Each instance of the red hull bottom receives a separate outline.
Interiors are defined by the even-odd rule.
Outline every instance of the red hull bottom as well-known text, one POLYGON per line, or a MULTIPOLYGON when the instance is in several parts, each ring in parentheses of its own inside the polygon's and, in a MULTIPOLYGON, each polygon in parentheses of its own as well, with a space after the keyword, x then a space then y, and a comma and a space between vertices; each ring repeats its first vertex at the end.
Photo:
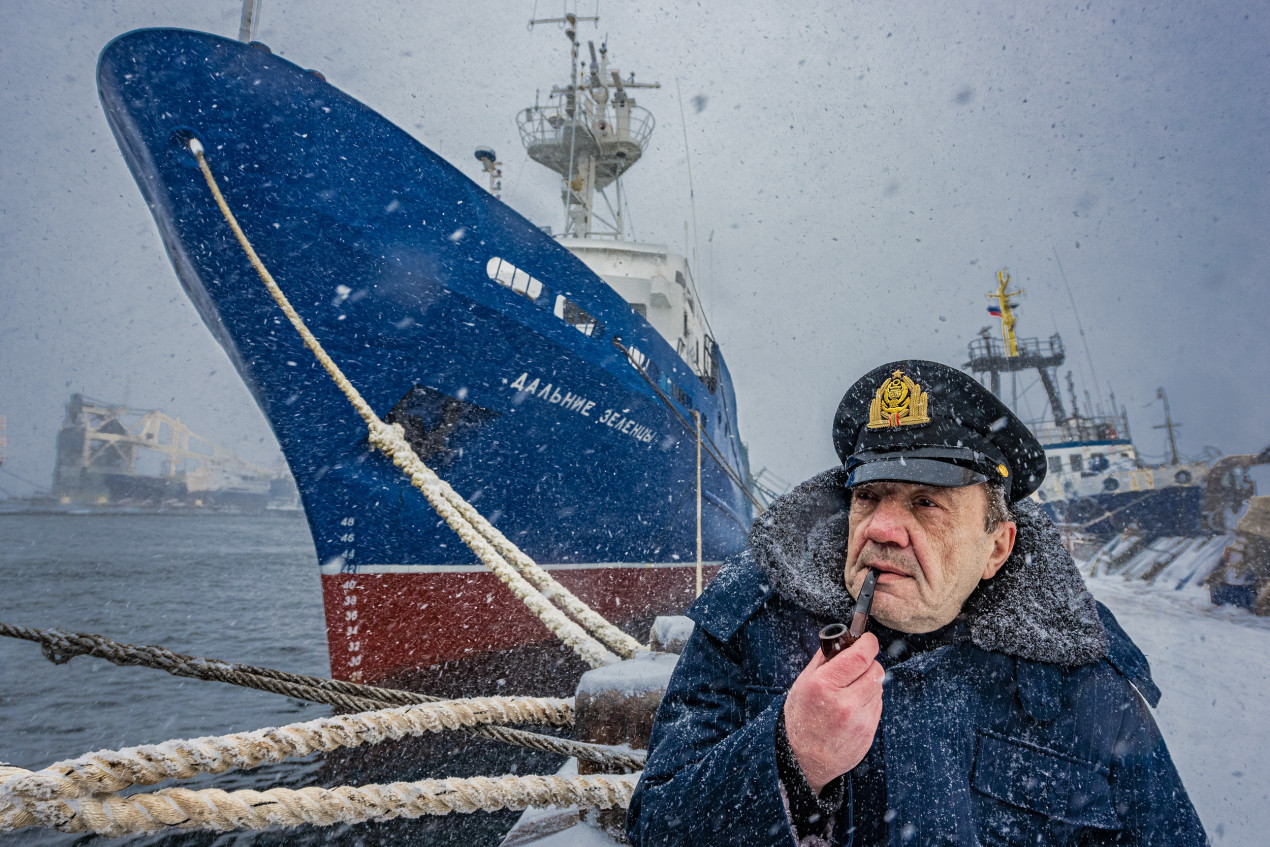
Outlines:
MULTIPOLYGON (((332 677, 338 679, 430 691, 448 696, 482 693, 569 693, 583 665, 488 570, 371 566, 355 574, 323 573, 322 580, 332 677)), ((604 617, 644 642, 653 616, 682 613, 695 597, 696 565, 616 565, 548 567, 553 577, 604 617)), ((704 568, 707 582, 718 570, 717 564, 704 568)))

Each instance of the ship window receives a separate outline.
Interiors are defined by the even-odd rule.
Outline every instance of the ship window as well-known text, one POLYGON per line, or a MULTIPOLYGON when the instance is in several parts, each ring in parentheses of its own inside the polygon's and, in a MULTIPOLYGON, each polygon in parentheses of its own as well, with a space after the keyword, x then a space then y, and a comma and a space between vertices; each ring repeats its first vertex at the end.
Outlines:
POLYGON ((1049 470, 1050 473, 1061 473, 1063 469, 1062 457, 1058 456, 1051 456, 1048 458, 1049 470))
POLYGON ((562 295, 557 295, 555 303, 554 314, 587 336, 597 338, 602 335, 603 327, 594 317, 585 311, 575 303, 562 295))
POLYGON ((650 358, 636 347, 632 346, 628 350, 628 361, 636 370, 641 371, 653 382, 660 385, 665 390, 668 380, 661 373, 659 366, 650 358))
POLYGON ((1070 471, 1075 472, 1079 472, 1082 470, 1083 462, 1083 457, 1078 454, 1073 454, 1069 456, 1070 471))
POLYGON ((632 303, 631 306, 634 311, 642 317, 647 318, 647 305, 643 303, 632 303))
POLYGON ((691 409, 693 408, 692 398, 677 385, 671 383, 672 394, 673 398, 686 408, 691 409))
POLYGON ((1109 468, 1110 462, 1102 453, 1095 453, 1090 456, 1089 466, 1089 470, 1094 473, 1105 471, 1109 468))
POLYGON ((486 271, 490 279, 526 297, 532 301, 536 301, 543 293, 543 284, 535 278, 512 264, 498 257, 492 257, 487 263, 486 271))
MULTIPOLYGON (((654 380, 663 393, 678 402, 685 407, 691 409, 693 408, 693 402, 691 396, 678 386, 668 377, 664 374, 658 374, 654 380)), ((655 363, 649 363, 654 369, 656 367, 655 363)))

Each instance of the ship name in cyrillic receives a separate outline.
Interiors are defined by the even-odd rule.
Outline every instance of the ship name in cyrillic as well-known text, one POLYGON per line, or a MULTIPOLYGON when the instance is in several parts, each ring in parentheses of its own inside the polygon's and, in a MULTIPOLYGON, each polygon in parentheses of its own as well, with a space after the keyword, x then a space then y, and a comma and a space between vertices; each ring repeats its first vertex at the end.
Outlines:
MULTIPOLYGON (((524 372, 510 384, 511 388, 525 395, 548 401, 570 411, 589 418, 596 403, 580 395, 576 395, 560 386, 537 378, 529 380, 528 372, 524 372)), ((598 422, 622 432, 643 443, 651 443, 656 435, 652 429, 626 417, 623 410, 606 409, 598 416, 598 422)))

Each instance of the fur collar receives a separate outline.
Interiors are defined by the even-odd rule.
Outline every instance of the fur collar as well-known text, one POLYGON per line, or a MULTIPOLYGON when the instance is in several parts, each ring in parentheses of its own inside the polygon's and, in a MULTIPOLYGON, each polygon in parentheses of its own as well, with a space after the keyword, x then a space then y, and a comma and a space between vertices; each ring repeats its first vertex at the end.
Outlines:
MULTIPOLYGON (((981 583, 962 609, 972 643, 980 648, 1038 662, 1067 666, 1087 665, 1106 656, 1109 642, 1095 603, 1071 557, 1063 547, 1057 529, 1034 501, 1024 500, 1012 506, 1019 532, 1011 556, 993 579, 981 583)), ((808 480, 778 500, 755 521, 748 540, 755 560, 778 594, 815 615, 847 621, 854 603, 843 582, 850 495, 844 486, 846 473, 834 468, 808 480)))

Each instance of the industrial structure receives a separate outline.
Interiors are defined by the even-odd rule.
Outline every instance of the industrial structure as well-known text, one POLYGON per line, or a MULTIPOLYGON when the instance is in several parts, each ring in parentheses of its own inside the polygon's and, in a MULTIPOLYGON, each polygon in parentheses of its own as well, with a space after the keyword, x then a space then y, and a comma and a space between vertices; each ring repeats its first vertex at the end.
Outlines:
POLYGON ((72 393, 57 440, 57 453, 52 495, 62 502, 100 505, 179 506, 261 511, 272 506, 297 505, 294 483, 283 465, 270 470, 252 463, 194 433, 187 425, 159 410, 132 410, 123 405, 112 405, 72 393))

